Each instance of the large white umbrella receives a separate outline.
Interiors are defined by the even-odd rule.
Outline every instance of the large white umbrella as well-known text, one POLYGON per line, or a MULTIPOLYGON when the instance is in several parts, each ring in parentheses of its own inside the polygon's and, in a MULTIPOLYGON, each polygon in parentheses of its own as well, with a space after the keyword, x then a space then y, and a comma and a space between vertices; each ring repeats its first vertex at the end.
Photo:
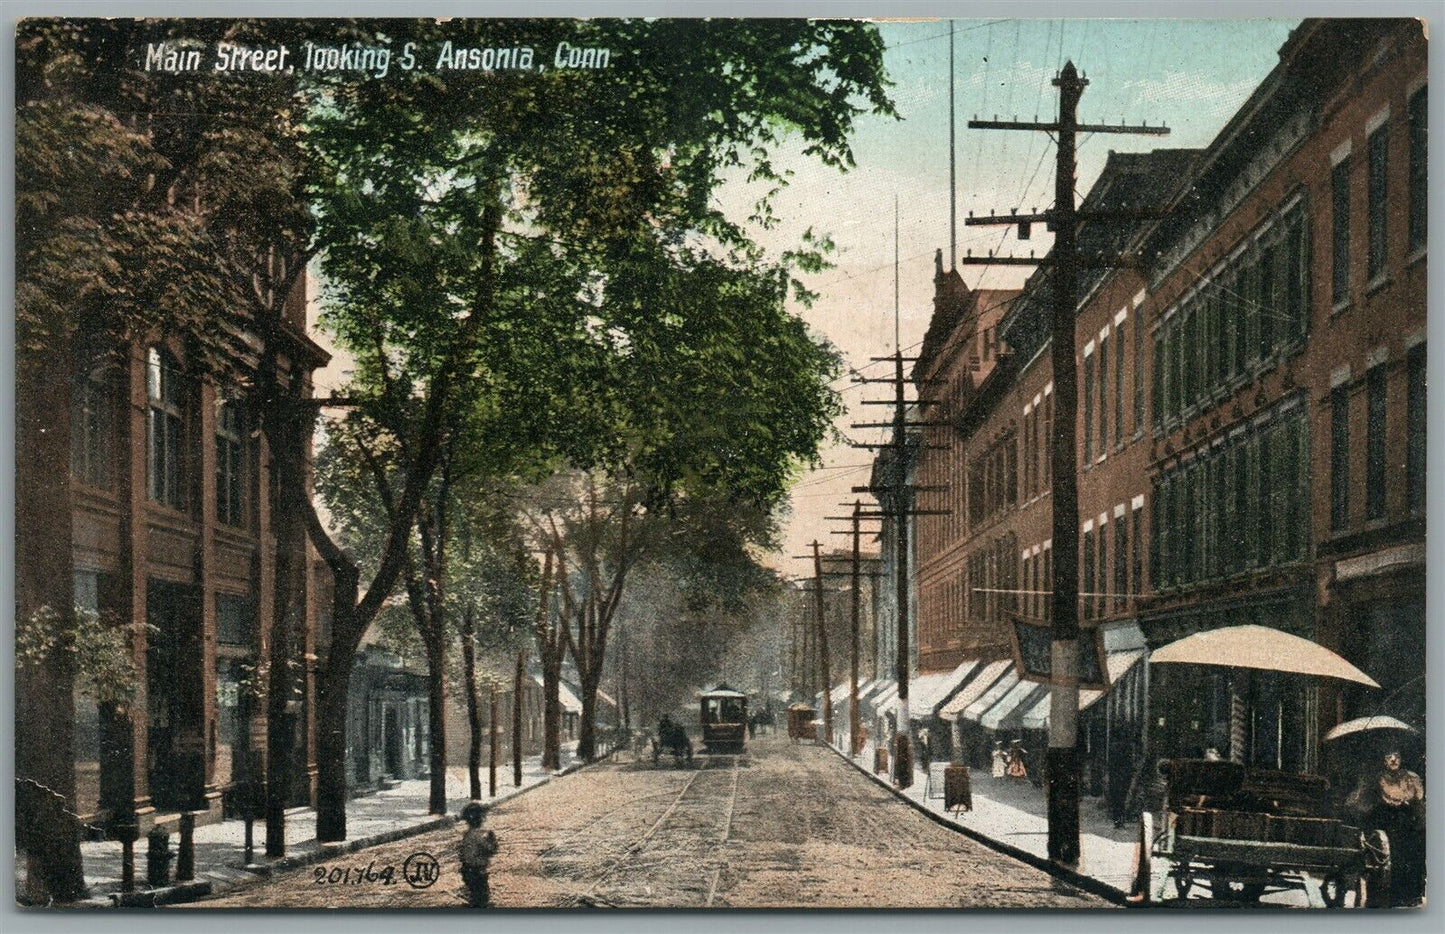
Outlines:
POLYGON ((1354 682, 1377 688, 1379 684, 1336 653, 1312 641, 1269 627, 1257 625, 1240 625, 1199 632, 1171 643, 1151 654, 1151 663, 1185 663, 1260 670, 1325 677, 1354 682))
POLYGON ((1353 719, 1339 724, 1328 731, 1323 738, 1327 741, 1334 740, 1345 736, 1359 734, 1367 731, 1384 730, 1396 730, 1411 733, 1418 733, 1415 728, 1393 717, 1382 715, 1375 715, 1353 719))

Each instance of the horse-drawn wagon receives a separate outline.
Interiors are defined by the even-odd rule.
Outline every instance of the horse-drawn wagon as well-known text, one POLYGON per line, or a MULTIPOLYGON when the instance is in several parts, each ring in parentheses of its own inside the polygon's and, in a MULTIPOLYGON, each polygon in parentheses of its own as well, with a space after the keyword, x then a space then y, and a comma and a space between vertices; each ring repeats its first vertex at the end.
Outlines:
POLYGON ((1381 831, 1364 832, 1334 817, 1329 810, 1329 782, 1321 776, 1249 768, 1234 762, 1207 760, 1170 760, 1160 764, 1167 790, 1159 825, 1148 810, 1141 816, 1134 887, 1136 899, 1148 902, 1155 898, 1155 876, 1181 900, 1199 894, 1221 901, 1254 903, 1267 894, 1289 890, 1305 890, 1312 902, 1330 907, 1365 906, 1389 891, 1389 841, 1381 831))

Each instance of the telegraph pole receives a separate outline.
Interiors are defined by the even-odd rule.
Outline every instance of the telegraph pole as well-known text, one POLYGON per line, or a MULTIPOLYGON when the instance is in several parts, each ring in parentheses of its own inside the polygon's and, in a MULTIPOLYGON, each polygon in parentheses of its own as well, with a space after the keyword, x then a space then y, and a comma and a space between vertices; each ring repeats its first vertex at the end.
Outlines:
MULTIPOLYGON (((911 447, 907 438, 908 429, 943 425, 947 422, 908 420, 907 407, 911 404, 922 406, 932 404, 929 400, 909 401, 906 397, 907 382, 903 362, 917 358, 905 358, 900 351, 892 355, 873 360, 894 363, 894 376, 887 379, 855 378, 860 382, 887 382, 893 384, 894 398, 884 403, 894 406, 890 422, 854 424, 855 428, 892 428, 892 441, 878 444, 855 444, 856 447, 888 449, 893 452, 893 472, 884 486, 855 487, 854 492, 884 494, 887 501, 876 514, 859 514, 860 518, 894 518, 895 582, 897 621, 895 671, 898 687, 898 729, 890 756, 894 783, 903 788, 913 784, 912 753, 909 727, 908 686, 910 670, 910 596, 908 519, 915 516, 948 514, 949 510, 929 510, 912 508, 911 493, 924 490, 942 490, 944 487, 923 487, 908 483, 907 470, 911 447)), ((943 445, 926 445, 942 449, 943 445)))
POLYGON ((861 584, 860 525, 861 502, 855 501, 851 524, 852 543, 851 562, 851 633, 849 715, 849 743, 851 756, 856 757, 861 753, 861 725, 858 693, 860 642, 860 588, 861 584))
POLYGON ((816 622, 819 658, 819 674, 822 681, 823 701, 824 741, 831 745, 833 741, 832 728, 832 695, 830 668, 824 610, 823 577, 820 544, 816 539, 811 544, 815 575, 815 618, 816 622))
POLYGON ((1139 218, 1143 212, 1078 212, 1075 201, 1077 132, 1168 134, 1165 127, 1078 124, 1077 105, 1087 82, 1069 60, 1052 83, 1060 90, 1059 114, 1056 123, 970 120, 969 128, 1043 131, 1057 134, 1056 198, 1052 210, 1041 214, 994 216, 965 219, 968 225, 1018 225, 1020 238, 1027 239, 1029 223, 1043 221, 1056 235, 1049 257, 964 257, 964 264, 1051 265, 1052 269, 1051 362, 1055 391, 1054 435, 1051 440, 1053 572, 1049 739, 1046 763, 1048 802, 1048 856, 1053 862, 1076 865, 1080 856, 1077 734, 1080 665, 1078 611, 1079 585, 1078 572, 1079 510, 1077 486, 1077 383, 1075 341, 1079 269, 1131 265, 1131 257, 1079 255, 1076 232, 1081 221, 1139 218))
MULTIPOLYGON (((865 517, 860 500, 852 503, 852 514, 845 517, 826 517, 832 519, 843 519, 850 522, 850 529, 846 531, 834 530, 831 534, 850 535, 852 540, 851 553, 849 558, 850 568, 849 572, 823 572, 835 576, 845 573, 851 580, 851 631, 849 717, 850 754, 855 757, 862 752, 861 719, 858 693, 861 659, 861 579, 865 576, 875 580, 879 575, 877 571, 863 572, 861 568, 863 557, 861 553, 861 522, 865 517)), ((879 560, 871 555, 868 560, 873 561, 879 560)))

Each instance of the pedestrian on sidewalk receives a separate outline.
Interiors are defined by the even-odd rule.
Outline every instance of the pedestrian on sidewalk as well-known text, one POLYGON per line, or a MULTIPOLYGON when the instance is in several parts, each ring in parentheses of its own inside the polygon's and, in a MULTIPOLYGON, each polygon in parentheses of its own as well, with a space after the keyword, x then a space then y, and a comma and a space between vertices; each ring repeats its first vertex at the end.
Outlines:
POLYGON ((1007 772, 1009 778, 1017 780, 1027 779, 1028 773, 1025 762, 1025 751, 1019 741, 1014 741, 1009 752, 1007 772))
POLYGON ((995 741, 992 757, 992 777, 995 779, 1001 779, 1006 778, 1008 762, 1008 758, 1000 741, 995 741))
POLYGON ((460 845, 460 860, 463 879, 468 891, 469 907, 485 908, 490 906, 489 867, 491 858, 498 852, 499 846, 493 830, 481 828, 486 813, 484 808, 479 802, 471 802, 462 809, 461 818, 468 826, 460 845))
POLYGON ((1389 904, 1393 907, 1413 907, 1419 904, 1423 895, 1425 879, 1425 810, 1423 782, 1417 774, 1405 768, 1399 751, 1391 750, 1384 755, 1383 767, 1362 781, 1348 802, 1357 812, 1363 811, 1362 825, 1367 829, 1384 831, 1388 839, 1392 872, 1390 885, 1389 904))

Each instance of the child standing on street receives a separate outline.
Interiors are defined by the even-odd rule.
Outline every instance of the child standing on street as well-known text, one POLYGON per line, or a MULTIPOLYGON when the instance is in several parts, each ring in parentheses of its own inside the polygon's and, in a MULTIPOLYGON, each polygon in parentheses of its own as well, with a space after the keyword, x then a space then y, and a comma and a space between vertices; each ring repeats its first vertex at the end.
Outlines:
POLYGON ((470 907, 485 908, 490 905, 489 870, 490 860, 499 850, 495 832, 481 828, 486 811, 481 804, 472 801, 461 810, 461 818, 468 826, 460 845, 460 858, 463 880, 467 888, 470 907))

